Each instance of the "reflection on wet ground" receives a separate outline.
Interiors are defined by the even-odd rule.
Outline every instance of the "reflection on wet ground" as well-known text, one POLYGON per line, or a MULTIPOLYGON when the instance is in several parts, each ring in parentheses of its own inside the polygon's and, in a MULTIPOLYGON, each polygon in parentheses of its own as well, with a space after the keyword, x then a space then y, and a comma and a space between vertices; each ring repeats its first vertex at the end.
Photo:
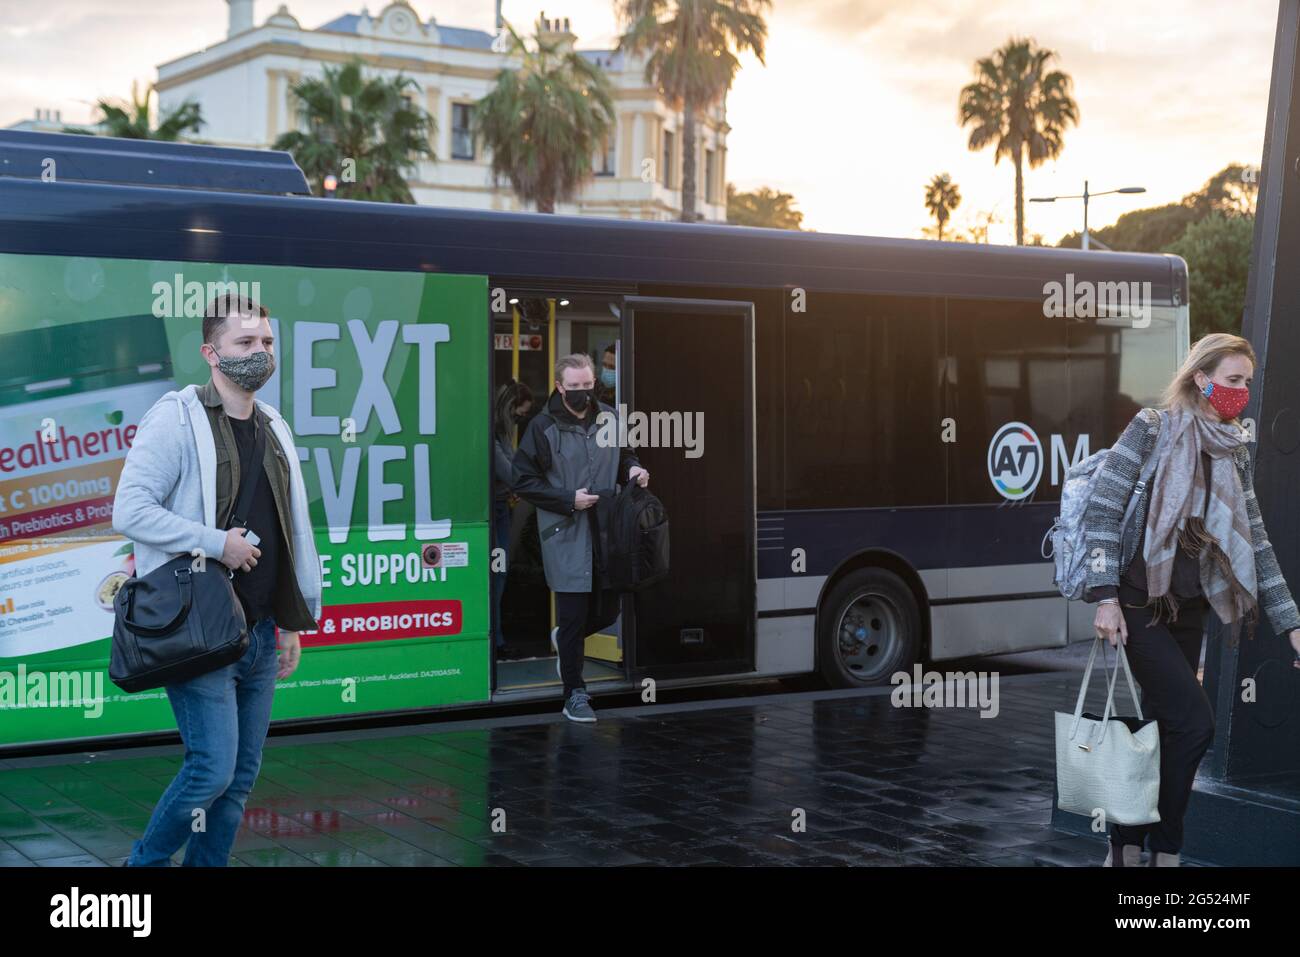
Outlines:
MULTIPOLYGON (((1003 676, 997 717, 981 718, 977 709, 895 708, 884 691, 789 694, 739 700, 601 710, 596 726, 578 726, 549 715, 271 738, 231 865, 353 866, 534 865, 1096 865, 1106 852, 1101 837, 1068 835, 1050 828, 1054 768, 1052 711, 1073 709, 1077 674, 1003 676)), ((0 761, 0 866, 120 864, 146 824, 154 803, 179 766, 178 746, 88 756, 0 761)), ((1095 681, 1088 709, 1100 711, 1104 696, 1095 681)))

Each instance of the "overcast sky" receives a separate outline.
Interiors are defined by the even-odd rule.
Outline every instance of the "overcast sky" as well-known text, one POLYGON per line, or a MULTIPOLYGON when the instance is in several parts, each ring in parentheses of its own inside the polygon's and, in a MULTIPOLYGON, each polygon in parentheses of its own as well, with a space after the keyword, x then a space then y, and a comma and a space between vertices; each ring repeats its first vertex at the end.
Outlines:
MULTIPOLYGON (((774 0, 765 68, 749 58, 729 98, 728 178, 742 189, 766 185, 793 193, 809 227, 828 232, 917 237, 930 220, 922 202, 925 184, 937 173, 949 172, 964 198, 954 217, 959 228, 990 210, 1005 222, 993 225, 992 241, 1012 241, 1015 177, 1006 159, 994 166, 991 150, 971 153, 956 118, 958 96, 979 57, 989 55, 1012 35, 1029 37, 1059 55, 1055 65, 1073 77, 1081 124, 1067 132, 1063 157, 1026 173, 1026 195, 1078 194, 1086 176, 1094 192, 1133 184, 1148 188, 1146 196, 1099 196, 1090 207, 1090 225, 1100 228, 1128 210, 1177 200, 1230 162, 1260 163, 1277 5, 1264 0, 1159 2, 1150 0, 774 0)), ((95 98, 126 96, 132 80, 154 80, 157 64, 219 41, 226 35, 225 0, 0 0, 0 128, 33 115, 37 107, 61 109, 65 122, 86 122, 95 98)), ((505 0, 505 14, 514 24, 530 24, 540 12, 569 17, 582 49, 609 46, 617 28, 610 0, 505 0)), ((448 25, 492 29, 492 0, 414 0, 416 11, 448 25)), ((1080 201, 1027 205, 1027 232, 1041 232, 1049 243, 1082 225, 1080 201)), ((310 28, 363 6, 350 0, 289 0, 289 10, 310 28)), ((257 0, 254 18, 261 23, 280 5, 276 0, 257 0)), ((387 4, 370 2, 372 15, 387 4)))

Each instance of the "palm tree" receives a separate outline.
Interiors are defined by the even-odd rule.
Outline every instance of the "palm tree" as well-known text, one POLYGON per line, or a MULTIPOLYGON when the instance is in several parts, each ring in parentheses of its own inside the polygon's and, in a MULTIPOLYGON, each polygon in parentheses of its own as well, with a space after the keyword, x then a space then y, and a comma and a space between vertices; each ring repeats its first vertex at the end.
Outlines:
POLYGON ((761 187, 754 191, 744 192, 737 191, 734 184, 727 183, 727 223, 731 225, 754 226, 795 230, 802 230, 803 213, 794 208, 796 201, 792 194, 775 190, 769 187, 761 187))
POLYGON ((416 81, 400 73, 396 77, 364 76, 360 59, 338 68, 325 67, 321 78, 306 77, 290 88, 307 130, 293 130, 279 136, 271 148, 290 151, 317 195, 323 194, 325 177, 332 174, 338 179, 337 196, 343 198, 414 204, 414 200, 405 176, 418 168, 419 157, 433 157, 430 141, 436 128, 434 119, 414 101, 411 92, 420 89, 416 81))
POLYGON ((991 56, 980 59, 976 65, 977 80, 962 89, 959 99, 959 124, 973 126, 968 143, 969 150, 977 151, 990 144, 995 144, 995 165, 1002 156, 1010 156, 1015 166, 1016 245, 1024 244, 1023 162, 1026 156, 1032 169, 1062 152, 1064 130, 1069 124, 1078 122, 1078 106, 1070 95, 1073 79, 1059 71, 1045 72, 1046 63, 1056 57, 1055 52, 1035 47, 1034 41, 1013 39, 991 56))
POLYGON ((948 172, 934 176, 925 190, 925 206, 937 221, 938 231, 938 240, 942 241, 944 227, 952 212, 960 205, 961 197, 958 187, 952 182, 948 172))
POLYGON ((771 0, 619 0, 619 15, 628 28, 619 41, 619 49, 632 54, 649 53, 645 74, 647 82, 653 84, 673 109, 682 111, 683 176, 681 221, 696 222, 696 115, 724 99, 740 66, 736 53, 751 51, 763 64, 767 27, 761 12, 771 7, 771 0))
POLYGON ((508 181, 521 201, 534 203, 538 212, 554 213, 557 202, 569 202, 592 174, 592 159, 616 123, 612 87, 604 71, 568 47, 563 39, 545 39, 540 20, 531 46, 506 22, 511 41, 508 54, 521 58, 519 67, 500 70, 494 88, 476 103, 472 123, 475 137, 481 137, 490 154, 494 181, 508 181))
POLYGON ((94 104, 99 117, 99 131, 77 127, 65 127, 62 132, 84 135, 103 135, 122 138, 175 141, 185 132, 198 132, 203 123, 199 104, 188 99, 162 116, 156 128, 152 123, 152 102, 155 97, 155 88, 149 85, 141 96, 138 83, 132 82, 130 101, 117 101, 101 98, 94 104))

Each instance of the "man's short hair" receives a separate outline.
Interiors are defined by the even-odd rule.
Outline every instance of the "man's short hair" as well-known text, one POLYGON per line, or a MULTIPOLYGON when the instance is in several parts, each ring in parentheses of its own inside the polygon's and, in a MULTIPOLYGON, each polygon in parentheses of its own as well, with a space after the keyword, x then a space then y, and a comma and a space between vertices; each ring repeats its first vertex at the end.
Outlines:
POLYGON ((224 329, 227 318, 232 315, 243 316, 255 316, 259 318, 269 318, 269 312, 265 307, 251 299, 236 292, 228 291, 217 295, 205 308, 202 329, 203 342, 213 344, 224 329))
POLYGON ((555 368, 555 381, 563 382, 564 371, 571 368, 576 369, 584 366, 588 368, 594 379, 595 373, 594 364, 589 356, 584 353, 574 353, 563 357, 557 361, 555 368))

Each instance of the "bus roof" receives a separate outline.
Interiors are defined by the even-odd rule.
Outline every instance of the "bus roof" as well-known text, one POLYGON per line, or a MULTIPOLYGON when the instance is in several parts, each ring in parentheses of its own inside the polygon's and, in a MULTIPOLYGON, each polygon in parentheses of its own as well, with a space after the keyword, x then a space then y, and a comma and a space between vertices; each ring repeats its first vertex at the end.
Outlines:
POLYGON ((177 188, 306 195, 310 192, 304 175, 288 152, 79 134, 0 130, 0 175, 37 180, 52 176, 55 181, 112 183, 177 188))
MULTIPOLYGON (((568 285, 575 291, 653 283, 692 286, 782 288, 906 295, 931 295, 1041 300, 1047 282, 1149 282, 1153 304, 1187 303, 1187 274, 1184 260, 1174 255, 970 244, 714 225, 488 211, 183 188, 41 180, 38 175, 0 175, 0 252, 492 275, 496 280, 568 285)), ((0 160, 9 155, 10 137, 0 138, 0 160)), ((263 157, 287 155, 235 150, 263 157)))

